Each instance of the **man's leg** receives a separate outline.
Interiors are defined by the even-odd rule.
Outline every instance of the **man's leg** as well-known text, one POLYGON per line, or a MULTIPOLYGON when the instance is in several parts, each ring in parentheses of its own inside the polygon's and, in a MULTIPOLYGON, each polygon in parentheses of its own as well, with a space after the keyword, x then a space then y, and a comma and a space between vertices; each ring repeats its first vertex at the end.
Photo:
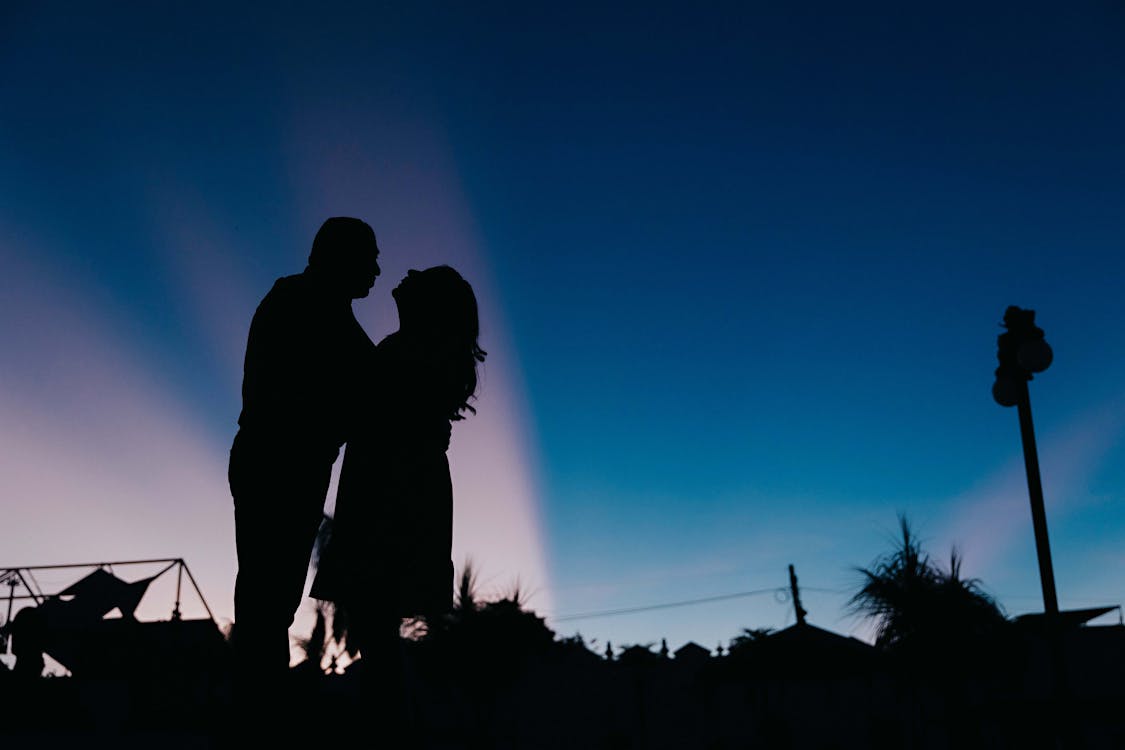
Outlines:
POLYGON ((251 482, 232 468, 231 486, 235 499, 236 545, 239 566, 235 585, 235 622, 233 634, 235 711, 258 713, 257 708, 278 710, 288 672, 290 653, 288 630, 302 599, 312 546, 320 523, 330 468, 320 476, 297 476, 290 468, 284 477, 265 476, 263 481, 251 482))
POLYGON ((263 679, 275 679, 286 672, 290 659, 289 628, 301 602, 312 547, 321 517, 303 514, 303 518, 276 518, 276 509, 267 512, 241 504, 235 511, 238 567, 235 590, 235 618, 234 641, 237 663, 247 671, 261 675, 263 679))

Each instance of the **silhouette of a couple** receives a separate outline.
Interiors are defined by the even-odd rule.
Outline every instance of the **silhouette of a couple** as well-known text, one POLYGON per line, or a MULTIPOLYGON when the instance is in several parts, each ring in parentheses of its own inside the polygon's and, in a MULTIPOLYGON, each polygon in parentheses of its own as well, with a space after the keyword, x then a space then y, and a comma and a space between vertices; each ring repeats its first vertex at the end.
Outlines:
POLYGON ((372 227, 357 218, 333 217, 324 222, 315 237, 304 272, 278 279, 254 313, 247 344, 239 428, 230 452, 229 479, 234 505, 238 568, 235 592, 235 698, 243 721, 284 722, 286 676, 290 658, 288 629, 301 602, 312 549, 321 522, 332 466, 346 443, 331 538, 323 551, 310 594, 347 610, 350 642, 380 673, 365 689, 390 716, 401 710, 399 630, 403 617, 440 614, 452 607, 452 488, 446 455, 452 423, 468 412, 477 386, 476 366, 486 358, 478 343, 479 324, 474 290, 454 269, 444 265, 410 273, 393 291, 400 327, 375 346, 353 315, 351 300, 366 297, 380 273, 378 244, 372 227))

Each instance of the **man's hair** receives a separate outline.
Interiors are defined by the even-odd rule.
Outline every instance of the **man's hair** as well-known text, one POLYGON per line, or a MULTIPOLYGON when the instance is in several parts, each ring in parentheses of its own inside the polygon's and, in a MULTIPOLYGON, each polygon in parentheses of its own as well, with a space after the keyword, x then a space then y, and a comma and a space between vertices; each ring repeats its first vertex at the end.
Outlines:
POLYGON ((315 236, 308 260, 309 267, 321 267, 338 266, 374 245, 376 241, 372 227, 360 219, 351 217, 331 217, 324 222, 315 236))

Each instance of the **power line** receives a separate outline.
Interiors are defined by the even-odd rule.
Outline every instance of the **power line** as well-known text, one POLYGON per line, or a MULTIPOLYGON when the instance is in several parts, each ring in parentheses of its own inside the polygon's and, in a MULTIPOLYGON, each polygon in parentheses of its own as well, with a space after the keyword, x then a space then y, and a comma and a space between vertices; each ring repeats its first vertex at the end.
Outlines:
MULTIPOLYGON (((562 622, 620 615, 703 604, 761 595, 772 594, 779 597, 779 602, 787 602, 790 595, 786 587, 780 586, 725 594, 693 599, 614 609, 571 614, 547 618, 557 622, 562 622)), ((826 594, 845 595, 855 593, 850 590, 819 587, 810 587, 802 586, 800 590, 826 594)), ((1099 600, 1075 598, 1071 601, 1085 601, 1090 602, 1099 600)), ((1020 599, 1026 597, 999 597, 1003 599, 1020 599)))
POLYGON ((633 607, 573 614, 550 618, 556 622, 611 616, 639 612, 687 606, 727 600, 757 595, 772 594, 779 590, 784 591, 784 587, 770 587, 772 588, 738 592, 701 598, 633 607))

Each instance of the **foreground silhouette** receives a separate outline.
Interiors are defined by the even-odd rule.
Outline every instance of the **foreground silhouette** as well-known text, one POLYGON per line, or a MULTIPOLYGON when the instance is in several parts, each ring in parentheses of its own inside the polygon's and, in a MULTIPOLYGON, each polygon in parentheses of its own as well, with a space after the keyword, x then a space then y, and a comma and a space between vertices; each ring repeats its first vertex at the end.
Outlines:
POLYGON ((147 733, 191 738, 193 746, 220 736, 228 714, 230 687, 230 648, 184 560, 174 559, 9 568, 0 571, 0 582, 8 592, 8 611, 21 607, 6 622, 0 618, 0 633, 9 636, 10 653, 17 661, 9 674, 0 663, 0 701, 10 722, 0 728, 0 745, 18 747, 26 743, 37 748, 60 747, 143 746, 140 737, 147 733), (168 619, 138 619, 137 610, 156 579, 169 573, 179 579, 168 619), (186 583, 194 589, 207 617, 185 618, 181 609, 181 590, 186 583), (56 583, 66 569, 87 570, 91 571, 65 586, 41 588, 39 578, 56 583), (159 572, 129 581, 114 572, 141 567, 151 571, 154 565, 164 566, 159 572), (64 667, 72 676, 42 678, 47 656, 53 668, 64 667))
MULTIPOLYGON (((557 636, 515 591, 499 599, 484 599, 475 591, 472 572, 464 570, 452 611, 413 628, 414 637, 400 641, 406 714, 415 717, 411 734, 396 746, 420 750, 620 748, 658 750, 708 750, 746 748, 934 750, 1054 748, 1042 721, 1051 697, 1042 615, 1005 620, 999 640, 963 635, 950 627, 945 654, 963 653, 942 676, 932 670, 942 665, 906 645, 914 634, 877 647, 808 623, 818 615, 779 631, 745 629, 724 656, 690 642, 672 652, 641 643, 618 648, 557 636)), ((82 635, 97 661, 74 660, 75 676, 22 681, 0 665, 0 704, 8 710, 0 738, 5 747, 217 748, 230 736, 221 720, 230 703, 223 656, 171 622, 141 624, 104 618, 82 635), (134 634, 147 630, 176 636, 138 642, 134 634), (130 638, 105 638, 115 627, 130 638)), ((271 715, 269 726, 282 742, 243 736, 241 747, 315 747, 351 738, 355 726, 368 740, 383 728, 373 714, 365 678, 384 671, 377 655, 362 654, 342 672, 326 669, 339 649, 331 642, 345 622, 327 622, 324 614, 306 645, 310 659, 288 671, 297 709, 271 715)), ((1117 748, 1125 746, 1125 691, 1119 677, 1125 666, 1125 627, 1084 625, 1108 609, 1064 612, 1067 672, 1073 689, 1064 748, 1117 748)), ((49 654, 74 652, 75 643, 60 643, 49 654)), ((932 609, 946 624, 957 620, 932 609)), ((880 560, 886 562, 903 550, 897 548, 880 560)), ((921 636, 933 645, 939 632, 921 636)))
POLYGON ((247 710, 277 711, 290 659, 288 629, 301 602, 313 543, 320 522, 333 464, 346 438, 361 384, 369 380, 373 344, 354 317, 350 301, 367 295, 380 271, 377 260, 379 250, 371 227, 356 218, 328 218, 317 233, 304 272, 278 279, 255 311, 247 341, 239 428, 230 452, 229 481, 234 504, 238 568, 235 591, 235 622, 236 692, 247 710))

